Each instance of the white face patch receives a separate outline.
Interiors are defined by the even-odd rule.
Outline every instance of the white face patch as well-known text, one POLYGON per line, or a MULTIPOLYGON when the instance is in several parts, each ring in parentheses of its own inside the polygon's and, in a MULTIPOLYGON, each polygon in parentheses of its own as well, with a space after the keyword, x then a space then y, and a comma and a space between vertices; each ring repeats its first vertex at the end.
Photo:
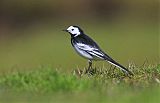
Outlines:
POLYGON ((75 36, 73 37, 75 37, 81 34, 78 28, 76 27, 71 26, 69 27, 68 27, 67 31, 72 34, 75 36))

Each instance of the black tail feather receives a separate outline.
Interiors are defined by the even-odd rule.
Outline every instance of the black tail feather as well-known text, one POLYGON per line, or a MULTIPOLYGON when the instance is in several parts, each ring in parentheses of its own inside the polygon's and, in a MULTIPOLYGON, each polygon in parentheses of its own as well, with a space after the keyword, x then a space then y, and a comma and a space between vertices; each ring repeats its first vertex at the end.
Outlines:
POLYGON ((132 75, 133 77, 133 73, 123 66, 111 59, 112 60, 107 60, 106 58, 106 62, 107 61, 113 65, 119 68, 126 74, 132 75))

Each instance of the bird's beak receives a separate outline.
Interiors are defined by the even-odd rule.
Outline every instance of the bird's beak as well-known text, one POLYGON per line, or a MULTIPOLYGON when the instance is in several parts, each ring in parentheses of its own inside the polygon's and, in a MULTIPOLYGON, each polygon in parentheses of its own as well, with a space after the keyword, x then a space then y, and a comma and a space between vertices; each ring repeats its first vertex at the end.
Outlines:
POLYGON ((69 31, 67 30, 61 30, 67 32, 69 31))

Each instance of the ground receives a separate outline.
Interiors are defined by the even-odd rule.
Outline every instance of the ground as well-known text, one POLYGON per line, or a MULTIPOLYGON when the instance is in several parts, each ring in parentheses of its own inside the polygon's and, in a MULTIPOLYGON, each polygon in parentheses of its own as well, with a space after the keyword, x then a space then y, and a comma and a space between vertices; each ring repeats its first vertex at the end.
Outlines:
POLYGON ((136 103, 157 103, 160 99, 159 100, 160 92, 160 65, 148 65, 148 66, 129 68, 135 75, 130 77, 124 75, 122 72, 117 69, 113 70, 111 67, 110 69, 104 68, 94 68, 94 72, 92 74, 86 74, 78 71, 84 71, 81 69, 76 69, 69 73, 65 73, 60 70, 56 70, 50 67, 42 67, 37 70, 33 70, 25 72, 13 71, 15 72, 1 74, 0 81, 0 99, 2 103, 15 102, 20 101, 25 103, 30 102, 45 102, 52 103, 54 100, 58 103, 72 103, 82 103, 80 102, 86 103, 90 102, 95 103, 136 103))

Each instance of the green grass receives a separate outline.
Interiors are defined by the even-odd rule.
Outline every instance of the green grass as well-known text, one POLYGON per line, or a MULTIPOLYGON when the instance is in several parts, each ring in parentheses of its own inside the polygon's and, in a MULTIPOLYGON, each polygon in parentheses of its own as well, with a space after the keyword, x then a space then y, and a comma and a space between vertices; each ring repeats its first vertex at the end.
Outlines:
POLYGON ((147 64, 156 64, 159 62, 158 49, 158 43, 157 39, 158 35, 157 30, 153 25, 147 26, 143 25, 134 27, 134 26, 117 22, 117 24, 109 24, 105 22, 103 23, 98 21, 96 22, 86 22, 86 18, 84 22, 80 21, 72 22, 69 19, 68 23, 64 22, 50 23, 49 25, 37 26, 34 27, 15 30, 9 33, 12 37, 3 39, 0 42, 1 49, 0 54, 0 103, 26 103, 30 102, 47 103, 82 103, 80 102, 89 103, 149 103, 160 102, 159 95, 160 97, 160 66, 156 65, 146 65, 147 64), (131 78, 125 77, 118 69, 114 70, 109 68, 110 64, 103 62, 94 62, 94 67, 96 64, 96 70, 94 71, 94 75, 90 75, 78 73, 79 70, 74 68, 83 68, 87 65, 85 60, 77 55, 71 46, 70 42, 70 38, 68 34, 60 31, 68 26, 75 23, 80 25, 95 41, 97 41, 101 48, 114 59, 121 64, 127 67, 128 62, 135 62, 138 66, 131 65, 130 70, 134 72, 135 76, 131 78), (139 66, 145 61, 147 62, 143 66, 139 66), (40 68, 36 67, 40 65, 46 65, 40 68), (75 70, 74 73, 70 71, 75 70), (104 68, 101 68, 103 64, 104 68))
POLYGON ((113 69, 99 68, 95 69, 93 75, 88 74, 78 73, 79 69, 75 70, 70 73, 65 73, 60 70, 56 70, 50 67, 42 67, 39 69, 25 72, 21 72, 15 71, 11 73, 5 73, 0 76, 0 98, 1 102, 15 102, 20 101, 25 103, 30 102, 45 102, 52 103, 53 101, 59 103, 79 103, 83 102, 86 103, 90 102, 95 103, 136 103, 155 103, 160 102, 159 95, 160 97, 160 65, 153 66, 149 65, 151 66, 136 67, 129 69, 134 72, 134 76, 129 78, 125 76, 117 69, 113 71, 113 69))

